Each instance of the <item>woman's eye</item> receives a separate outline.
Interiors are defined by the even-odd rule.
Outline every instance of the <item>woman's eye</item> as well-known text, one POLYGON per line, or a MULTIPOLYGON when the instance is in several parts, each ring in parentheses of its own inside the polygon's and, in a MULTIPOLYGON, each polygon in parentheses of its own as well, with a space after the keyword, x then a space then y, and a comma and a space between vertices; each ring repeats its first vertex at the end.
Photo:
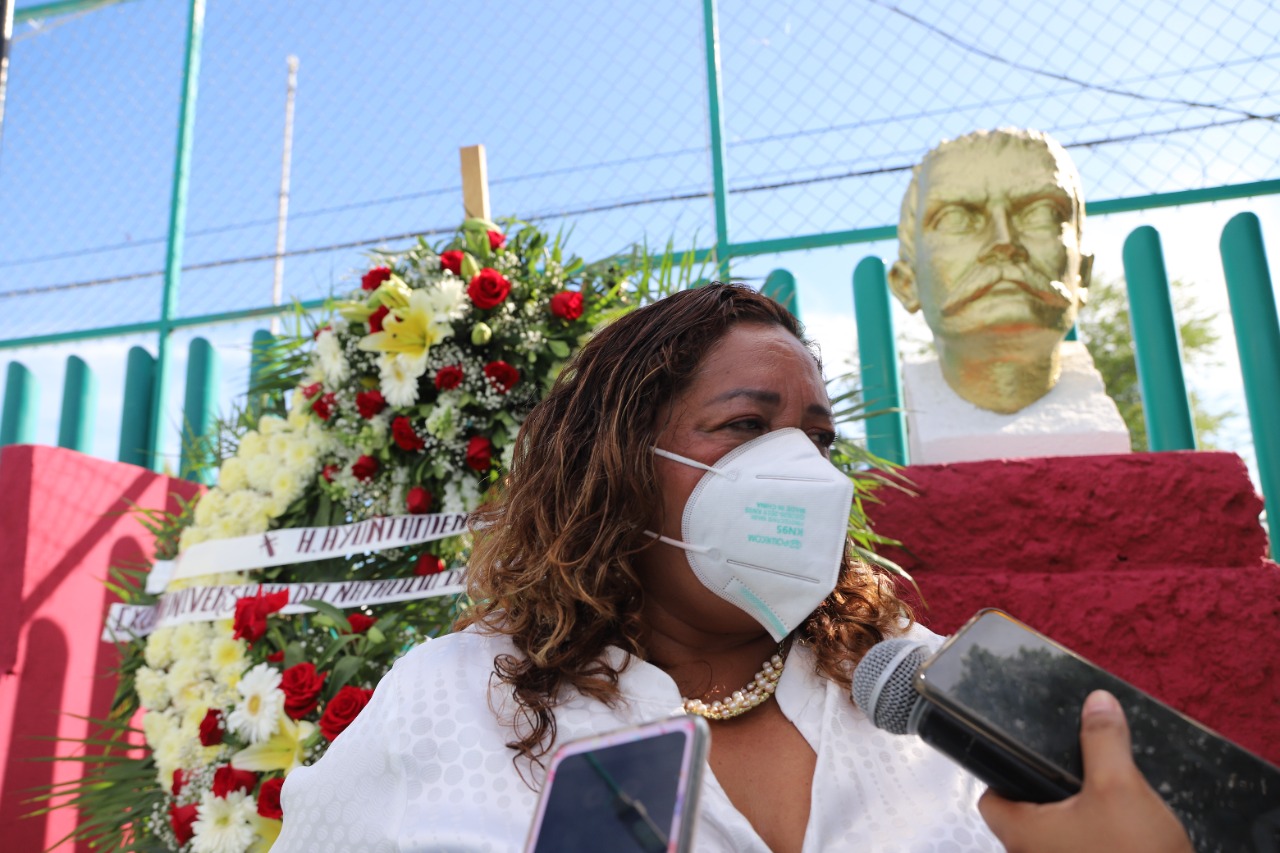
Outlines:
POLYGON ((764 429, 764 421, 754 418, 749 418, 736 421, 730 424, 729 427, 736 430, 756 432, 764 429))
POLYGON ((825 451, 830 449, 834 444, 836 437, 836 433, 829 431, 818 431, 809 435, 817 446, 825 451))

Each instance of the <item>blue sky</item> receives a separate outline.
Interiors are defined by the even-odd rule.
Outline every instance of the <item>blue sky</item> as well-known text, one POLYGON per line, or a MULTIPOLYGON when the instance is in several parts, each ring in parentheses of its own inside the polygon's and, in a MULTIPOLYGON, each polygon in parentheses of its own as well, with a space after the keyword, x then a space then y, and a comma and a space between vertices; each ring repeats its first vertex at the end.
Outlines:
MULTIPOLYGON (((546 217, 547 227, 574 226, 572 248, 594 258, 640 240, 706 245, 715 231, 708 198, 652 201, 707 192, 710 182, 701 3, 690 0, 619 4, 556 0, 533 4, 309 0, 210 0, 195 135, 186 263, 199 264, 270 253, 274 247, 286 56, 300 57, 289 249, 303 249, 453 225, 460 216, 456 150, 461 144, 487 144, 495 213, 546 217), (620 204, 629 206, 557 219, 555 214, 620 204)), ((741 241, 893 223, 907 176, 900 170, 943 137, 1009 123, 1046 129, 1072 148, 1091 200, 1280 177, 1280 139, 1273 121, 1244 121, 1242 113, 1275 114, 1280 86, 1280 12, 1263 2, 1001 3, 755 2, 720 3, 731 239, 741 241)), ((187 3, 183 0, 135 0, 94 13, 15 28, 0 177, 0 339, 153 319, 161 301, 159 277, 71 289, 59 286, 162 269, 187 3)), ((1215 243, 1228 211, 1256 209, 1275 253, 1279 216, 1272 198, 1092 219, 1090 230, 1102 275, 1118 276, 1122 237, 1144 221, 1163 230, 1171 274, 1195 281, 1209 307, 1223 308, 1215 243)), ((889 243, 743 260, 734 271, 755 277, 787 265, 800 279, 802 312, 836 364, 853 346, 849 273, 866 253, 894 257, 889 243)), ((114 456, 124 349, 143 338, 6 353, 33 367, 43 384, 42 440, 53 441, 65 354, 91 354, 103 385, 97 454, 114 456)), ((185 273, 178 311, 186 317, 269 302, 272 263, 266 260, 185 273)), ((286 294, 311 299, 343 286, 364 260, 356 248, 289 258, 286 294)), ((224 355, 227 398, 243 389, 248 339, 257 323, 206 330, 224 355)), ((1227 362, 1204 386, 1223 395, 1233 387, 1227 362)))

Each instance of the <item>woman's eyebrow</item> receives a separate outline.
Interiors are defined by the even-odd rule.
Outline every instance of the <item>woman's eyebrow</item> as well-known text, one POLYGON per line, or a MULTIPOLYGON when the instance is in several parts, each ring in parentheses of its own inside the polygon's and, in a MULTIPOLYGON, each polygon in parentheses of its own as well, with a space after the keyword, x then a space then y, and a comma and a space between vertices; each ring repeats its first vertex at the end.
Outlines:
MULTIPOLYGON (((747 398, 766 405, 777 406, 781 405, 781 395, 775 392, 762 389, 744 388, 737 388, 722 393, 713 398, 709 403, 714 404, 741 398, 747 398)), ((832 411, 826 406, 816 403, 810 403, 805 410, 810 414, 829 418, 833 417, 832 411)))

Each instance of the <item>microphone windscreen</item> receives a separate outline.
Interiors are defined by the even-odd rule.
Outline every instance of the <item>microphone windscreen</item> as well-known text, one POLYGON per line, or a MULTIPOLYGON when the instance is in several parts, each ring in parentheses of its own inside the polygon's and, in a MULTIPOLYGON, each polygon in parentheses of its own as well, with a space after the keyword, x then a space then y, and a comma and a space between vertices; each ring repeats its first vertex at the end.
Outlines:
POLYGON ((876 727, 897 734, 909 734, 909 722, 913 708, 923 700, 912 684, 915 674, 931 653, 929 647, 921 641, 904 638, 898 638, 880 642, 871 648, 855 668, 852 681, 852 698, 876 727))

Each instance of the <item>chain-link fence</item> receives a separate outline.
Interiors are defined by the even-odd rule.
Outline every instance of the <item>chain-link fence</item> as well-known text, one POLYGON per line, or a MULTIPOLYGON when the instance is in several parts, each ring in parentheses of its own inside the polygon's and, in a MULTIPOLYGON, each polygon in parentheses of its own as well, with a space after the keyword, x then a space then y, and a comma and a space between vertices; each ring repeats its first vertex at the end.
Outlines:
MULTIPOLYGON (((177 318, 196 318, 270 305, 276 252, 288 57, 299 57, 283 288, 286 299, 323 298, 362 264, 362 248, 403 244, 406 235, 452 228, 461 217, 457 148, 480 142, 487 146, 494 211, 572 230, 572 249, 595 258, 639 241, 715 247, 717 209, 727 214, 727 250, 739 255, 886 238, 913 163, 941 138, 1008 124, 1046 130, 1073 151, 1091 202, 1126 198, 1129 209, 1192 190, 1187 201, 1280 191, 1280 9, 1264 0, 1124 0, 1114 3, 950 3, 939 0, 659 0, 633 5, 554 0, 535 4, 308 0, 207 0, 177 318), (708 92, 718 91, 724 146, 713 150, 708 92), (718 70, 705 22, 718 18, 718 70), (715 193, 715 162, 722 163, 726 193, 715 193)), ((79 334, 84 329, 147 329, 160 315, 190 1, 180 0, 86 1, 17 5, 0 166, 0 346, 79 334)), ((847 272, 830 285, 847 291, 847 272)))

